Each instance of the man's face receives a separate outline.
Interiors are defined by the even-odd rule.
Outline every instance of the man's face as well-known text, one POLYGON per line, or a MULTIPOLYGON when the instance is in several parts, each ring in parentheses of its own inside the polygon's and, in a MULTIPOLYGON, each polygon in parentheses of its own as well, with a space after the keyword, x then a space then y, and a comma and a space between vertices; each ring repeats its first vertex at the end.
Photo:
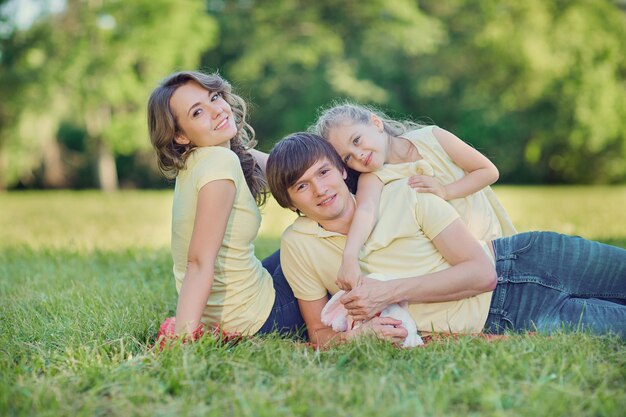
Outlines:
POLYGON ((317 161, 287 190, 292 203, 292 209, 298 209, 301 213, 318 222, 338 219, 345 213, 348 203, 352 201, 349 191, 344 181, 346 174, 345 170, 338 170, 328 159, 324 158, 317 161))

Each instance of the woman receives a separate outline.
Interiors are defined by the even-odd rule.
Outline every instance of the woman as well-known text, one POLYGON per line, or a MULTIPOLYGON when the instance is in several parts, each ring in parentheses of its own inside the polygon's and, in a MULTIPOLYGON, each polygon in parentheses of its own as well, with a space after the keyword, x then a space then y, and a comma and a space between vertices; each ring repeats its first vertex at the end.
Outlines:
POLYGON ((232 92, 229 83, 218 75, 187 71, 171 74, 152 92, 148 104, 148 125, 151 142, 156 152, 160 169, 166 177, 176 179, 172 215, 172 238, 171 245, 176 283, 179 296, 176 312, 175 334, 191 336, 204 324, 213 327, 220 327, 224 332, 251 335, 276 330, 282 333, 295 333, 304 323, 293 294, 287 283, 280 267, 278 252, 262 262, 255 257, 253 242, 259 229, 261 217, 257 206, 264 203, 266 194, 264 173, 267 155, 254 149, 254 131, 246 120, 246 102, 232 92))

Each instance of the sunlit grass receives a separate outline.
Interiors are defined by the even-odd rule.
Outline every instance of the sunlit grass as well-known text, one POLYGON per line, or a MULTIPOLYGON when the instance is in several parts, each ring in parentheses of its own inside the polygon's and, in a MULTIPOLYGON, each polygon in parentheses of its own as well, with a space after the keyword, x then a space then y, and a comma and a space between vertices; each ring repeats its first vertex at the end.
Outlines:
MULTIPOLYGON (((433 343, 422 349, 403 351, 371 339, 319 353, 308 347, 272 337, 251 339, 236 346, 221 346, 211 339, 159 353, 149 349, 160 321, 174 311, 176 300, 169 252, 171 191, 132 191, 115 194, 56 192, 0 193, 0 416, 132 416, 225 416, 395 416, 404 415, 427 416, 490 415, 498 416, 621 415, 626 407, 626 344, 618 339, 576 333, 547 336, 514 335, 507 340, 490 343, 470 337, 433 343)), ((626 187, 499 187, 495 189, 519 230, 550 229, 626 246, 626 187)), ((256 245, 261 258, 277 249, 281 232, 295 216, 271 203, 265 210, 264 223, 256 245)))
POLYGON ((495 187, 496 192, 519 231, 540 230, 550 230, 620 245, 626 248, 626 186, 598 186, 592 187, 570 186, 553 186, 549 187, 495 187))
MULTIPOLYGON (((142 248, 146 249, 169 248, 170 240, 172 191, 126 191, 110 194, 93 191, 79 192, 64 192, 21 192, 0 194, 0 248, 27 246, 31 248, 59 248, 91 251, 95 249, 106 250, 116 250, 142 248)), ((276 246, 283 229, 296 217, 293 212, 280 208, 272 199, 262 210, 264 216, 259 235, 264 241, 272 240, 276 246)))
MULTIPOLYGON (((33 248, 70 248, 82 250, 118 250, 130 248, 168 248, 170 236, 171 191, 127 191, 111 194, 92 192, 28 192, 0 194, 0 248, 27 246, 33 248)), ((551 230, 603 241, 626 241, 626 186, 570 187, 519 187, 501 186, 494 189, 519 231, 538 230, 551 230)), ((272 199, 262 211, 264 216, 259 236, 264 241, 277 245, 281 232, 295 219, 295 213, 281 208, 272 199)))

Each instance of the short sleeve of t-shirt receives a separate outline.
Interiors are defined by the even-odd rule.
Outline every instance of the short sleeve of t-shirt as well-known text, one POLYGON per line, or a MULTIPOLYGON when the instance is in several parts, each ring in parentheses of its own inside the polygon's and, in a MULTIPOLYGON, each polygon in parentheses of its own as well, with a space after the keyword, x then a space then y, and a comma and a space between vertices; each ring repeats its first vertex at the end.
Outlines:
POLYGON ((388 184, 390 182, 395 180, 407 178, 415 175, 434 176, 434 172, 433 169, 427 161, 422 159, 417 161, 404 163, 392 164, 385 164, 378 170, 373 172, 384 184, 388 184))
POLYGON ((417 222, 421 227, 424 233, 431 241, 455 220, 459 218, 458 214, 451 205, 447 203, 439 197, 430 193, 416 193, 417 203, 415 213, 417 222))
POLYGON ((311 248, 317 246, 315 241, 311 245, 307 245, 305 240, 318 238, 313 236, 300 235, 288 228, 283 235, 281 239, 281 250, 280 255, 282 268, 286 278, 293 291, 296 298, 307 301, 312 301, 317 300, 327 295, 327 290, 319 278, 320 270, 315 262, 324 262, 324 259, 312 259, 311 248))
POLYGON ((239 183, 238 179, 242 174, 241 167, 237 155, 232 151, 227 148, 216 146, 205 147, 194 150, 194 152, 200 152, 197 156, 195 165, 193 167, 193 183, 198 191, 206 184, 213 181, 226 179, 234 181, 235 185, 239 183))

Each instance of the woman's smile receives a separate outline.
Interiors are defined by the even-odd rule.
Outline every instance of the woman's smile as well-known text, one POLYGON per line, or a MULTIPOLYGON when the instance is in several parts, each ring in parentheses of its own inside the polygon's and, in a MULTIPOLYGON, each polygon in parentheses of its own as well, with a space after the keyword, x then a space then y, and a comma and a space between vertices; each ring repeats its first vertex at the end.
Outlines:
POLYGON ((213 129, 215 130, 219 130, 227 126, 230 118, 227 116, 213 129))

